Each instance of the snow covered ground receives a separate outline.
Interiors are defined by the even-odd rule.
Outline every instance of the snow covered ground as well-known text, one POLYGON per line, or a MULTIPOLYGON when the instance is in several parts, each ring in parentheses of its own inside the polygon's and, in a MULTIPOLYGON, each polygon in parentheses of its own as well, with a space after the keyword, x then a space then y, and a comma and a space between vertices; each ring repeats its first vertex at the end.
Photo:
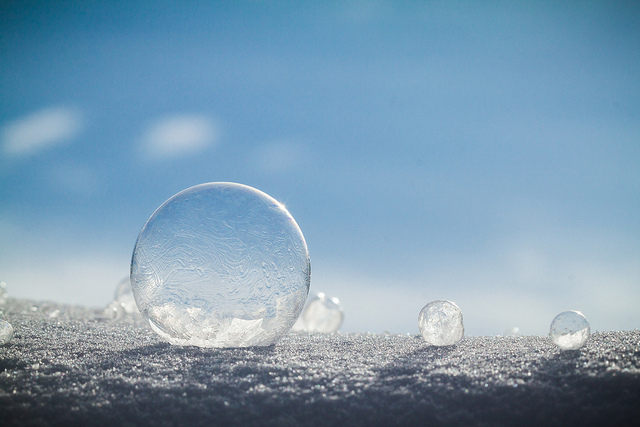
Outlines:
POLYGON ((547 337, 467 337, 456 346, 435 348, 414 335, 290 333, 273 347, 237 349, 209 349, 173 346, 163 342, 141 321, 127 318, 114 322, 102 318, 99 310, 24 300, 9 299, 0 308, 0 317, 12 323, 16 334, 8 345, 0 346, 0 424, 5 425, 142 425, 390 425, 477 424, 532 425, 585 424, 638 425, 640 418, 640 331, 594 333, 581 351, 560 352, 547 337))

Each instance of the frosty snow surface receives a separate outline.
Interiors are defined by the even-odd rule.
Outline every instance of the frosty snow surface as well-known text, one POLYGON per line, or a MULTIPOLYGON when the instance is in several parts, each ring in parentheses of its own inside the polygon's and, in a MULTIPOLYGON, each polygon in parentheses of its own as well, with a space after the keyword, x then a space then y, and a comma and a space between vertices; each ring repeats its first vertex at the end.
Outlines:
POLYGON ((640 331, 594 333, 579 351, 560 351, 547 336, 491 337, 466 337, 453 347, 434 347, 417 335, 289 333, 273 346, 225 349, 174 346, 161 340, 142 319, 116 322, 103 318, 102 309, 91 309, 8 298, 0 316, 14 326, 14 336, 10 343, 0 347, 0 424, 5 425, 436 425, 549 425, 639 425, 640 405, 640 331))

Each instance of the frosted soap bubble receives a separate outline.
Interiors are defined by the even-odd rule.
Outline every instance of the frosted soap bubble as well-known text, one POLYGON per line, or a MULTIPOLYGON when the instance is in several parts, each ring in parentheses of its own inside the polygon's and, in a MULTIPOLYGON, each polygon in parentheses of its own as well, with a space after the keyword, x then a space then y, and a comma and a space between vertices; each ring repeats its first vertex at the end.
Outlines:
POLYGON ((0 282, 0 305, 1 305, 5 304, 8 297, 8 294, 6 288, 6 283, 4 282, 0 282))
POLYGON ((446 346, 455 344, 463 338, 464 334, 463 318, 462 313, 458 306, 452 302, 444 300, 438 300, 428 303, 420 312, 418 322, 420 332, 425 341, 435 346, 446 346))
POLYGON ((133 291, 131 285, 129 277, 124 277, 118 284, 116 288, 114 297, 114 301, 118 302, 126 314, 135 315, 139 314, 139 312, 133 295, 133 291))
POLYGON ((521 336, 520 329, 517 327, 511 327, 513 328, 509 328, 504 331, 503 336, 508 337, 516 337, 521 336))
POLYGON ((338 298, 326 296, 324 293, 318 293, 309 299, 301 315, 291 330, 298 331, 329 333, 334 332, 338 330, 342 324, 344 319, 344 314, 342 306, 338 298))
POLYGON ((232 183, 208 183, 189 188, 171 197, 154 212, 139 234, 132 257, 131 280, 134 298, 141 313, 160 336, 172 344, 208 347, 240 347, 272 344, 289 330, 300 314, 308 293, 310 280, 310 262, 306 243, 299 227, 284 206, 263 192, 244 185, 232 183))
POLYGON ((14 332, 14 330, 12 326, 9 322, 0 319, 0 345, 3 345, 9 343, 13 336, 14 332))
POLYGON ((118 320, 128 316, 139 317, 140 315, 134 298, 129 276, 126 277, 117 284, 113 301, 104 309, 103 314, 107 319, 118 320))
POLYGON ((553 320, 550 327, 550 335, 554 343, 562 350, 575 350, 581 348, 586 342, 590 334, 590 326, 584 315, 578 311, 565 311, 556 316, 553 320))

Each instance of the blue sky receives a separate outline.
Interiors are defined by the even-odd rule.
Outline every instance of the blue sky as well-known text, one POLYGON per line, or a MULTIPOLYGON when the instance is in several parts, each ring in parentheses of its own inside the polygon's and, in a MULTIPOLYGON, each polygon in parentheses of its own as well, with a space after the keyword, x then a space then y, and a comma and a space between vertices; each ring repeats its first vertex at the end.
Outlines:
POLYGON ((596 331, 640 327, 640 61, 640 8, 632 2, 590 2, 586 4, 547 2, 428 2, 340 1, 314 5, 289 2, 84 2, 3 2, 0 13, 0 277, 14 296, 96 306, 107 305, 119 280, 128 274, 131 252, 139 230, 157 206, 179 190, 207 181, 233 181, 253 186, 284 202, 300 226, 308 242, 312 263, 312 289, 339 297, 345 308, 344 331, 417 332, 418 311, 432 299, 452 299, 463 309, 468 335, 498 334, 517 325, 524 334, 546 333, 554 315, 568 309, 582 310, 596 331))

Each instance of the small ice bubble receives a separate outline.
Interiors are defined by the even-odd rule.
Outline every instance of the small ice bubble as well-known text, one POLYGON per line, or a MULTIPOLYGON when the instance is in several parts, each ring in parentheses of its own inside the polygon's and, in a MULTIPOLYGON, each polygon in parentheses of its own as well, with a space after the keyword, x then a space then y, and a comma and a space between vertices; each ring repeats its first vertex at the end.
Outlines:
POLYGON ((126 277, 117 284, 114 296, 114 300, 107 305, 103 311, 103 317, 113 320, 119 320, 124 318, 127 316, 139 317, 140 315, 133 294, 129 277, 126 277))
POLYGON ((309 331, 315 331, 323 333, 330 333, 339 329, 343 322, 344 318, 344 314, 343 309, 338 298, 326 296, 324 293, 319 293, 315 298, 311 299, 303 314, 304 320, 309 331))
POLYGON ((122 307, 127 314, 136 315, 140 314, 137 307, 134 297, 129 277, 125 277, 117 285, 114 297, 114 301, 119 302, 122 307))
POLYGON ((581 348, 586 342, 590 334, 590 326, 584 315, 578 311, 565 311, 556 316, 553 320, 550 327, 550 335, 554 343, 562 350, 575 350, 581 348))
POLYGON ((301 315, 292 328, 293 331, 301 331, 327 333, 331 333, 337 331, 343 323, 344 317, 343 309, 339 300, 334 297, 327 297, 324 293, 320 292, 309 299, 301 315))
POLYGON ((515 337, 520 336, 520 331, 518 327, 513 327, 505 330, 503 335, 507 337, 515 337))
POLYGON ((464 329, 462 312, 456 304, 452 302, 443 300, 439 300, 428 303, 420 312, 418 322, 420 332, 425 341, 435 346, 446 346, 455 344, 463 338, 464 334, 464 329))
POLYGON ((5 282, 0 282, 0 305, 4 304, 6 301, 8 297, 7 290, 6 291, 7 286, 5 282))
POLYGON ((9 322, 0 319, 0 345, 3 345, 9 343, 13 336, 14 332, 14 330, 12 326, 9 322))
POLYGON ((300 315, 294 324, 291 329, 291 331, 297 332, 306 331, 306 326, 302 315, 300 315))
POLYGON ((103 316, 108 319, 113 320, 119 320, 125 316, 125 311, 122 305, 117 301, 112 301, 103 311, 103 316))

